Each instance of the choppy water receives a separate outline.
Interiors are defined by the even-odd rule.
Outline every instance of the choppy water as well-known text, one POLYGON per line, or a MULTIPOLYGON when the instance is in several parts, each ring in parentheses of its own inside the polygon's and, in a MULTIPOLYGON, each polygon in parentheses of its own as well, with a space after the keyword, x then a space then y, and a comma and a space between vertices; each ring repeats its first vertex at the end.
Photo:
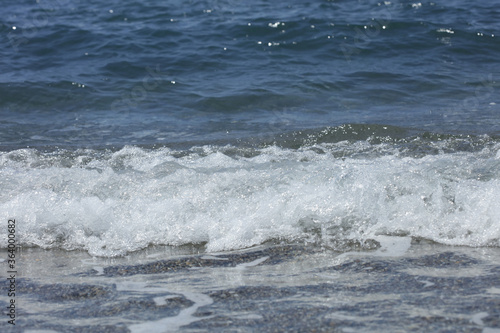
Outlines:
POLYGON ((20 238, 23 245, 84 249, 95 255, 118 255, 154 244, 206 243, 209 249, 231 249, 258 244, 270 239, 297 239, 319 228, 330 237, 347 224, 350 238, 366 238, 367 232, 405 233, 450 244, 499 245, 498 202, 500 116, 497 77, 498 69, 500 10, 492 2, 384 2, 324 1, 272 4, 267 2, 217 1, 168 2, 148 1, 91 2, 51 1, 13 3, 4 8, 1 23, 3 43, 0 82, 1 211, 22 221, 20 238))
MULTIPOLYGON (((308 1, 275 2, 226 0, 206 1, 99 1, 39 0, 4 4, 0 16, 0 207, 4 220, 15 218, 18 224, 17 237, 19 246, 56 250, 80 250, 97 257, 121 257, 155 246, 193 246, 200 251, 226 251, 271 244, 303 244, 332 253, 377 249, 380 237, 407 237, 451 246, 500 247, 500 100, 499 96, 500 8, 495 1, 308 1)), ((7 228, 0 228, 0 237, 7 239, 7 228)))
POLYGON ((432 138, 417 136, 398 139, 387 136, 370 135, 366 140, 334 140, 339 137, 399 131, 389 127, 345 126, 309 133, 297 133, 283 139, 281 147, 276 144, 261 147, 201 146, 185 150, 162 148, 143 148, 128 146, 115 151, 86 149, 42 152, 30 148, 3 153, 0 159, 2 180, 1 209, 9 216, 16 217, 20 222, 18 229, 22 246, 34 245, 46 248, 83 249, 97 256, 114 256, 156 245, 204 244, 209 251, 230 250, 252 246, 275 240, 316 242, 339 250, 345 242, 364 242, 380 234, 421 237, 445 244, 475 246, 499 246, 500 142, 488 136, 432 138))
POLYGON ((2 37, 0 87, 1 142, 3 147, 46 146, 82 146, 166 143, 195 140, 226 140, 232 143, 236 138, 272 134, 292 129, 314 128, 352 123, 377 123, 442 132, 499 133, 498 66, 500 12, 496 3, 481 0, 471 4, 465 1, 422 2, 404 1, 296 1, 279 4, 257 1, 250 3, 239 1, 110 1, 106 2, 53 0, 36 2, 23 1, 5 6, 0 18, 2 37))

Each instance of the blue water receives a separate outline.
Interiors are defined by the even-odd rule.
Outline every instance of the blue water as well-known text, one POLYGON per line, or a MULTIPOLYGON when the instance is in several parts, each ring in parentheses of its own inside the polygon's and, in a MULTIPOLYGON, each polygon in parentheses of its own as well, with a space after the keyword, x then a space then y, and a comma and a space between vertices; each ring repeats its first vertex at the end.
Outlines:
POLYGON ((499 246, 500 150, 500 8, 495 1, 289 1, 281 3, 266 1, 91 1, 39 0, 4 4, 0 19, 0 211, 20 221, 19 244, 46 248, 81 249, 98 256, 118 256, 154 245, 200 244, 210 251, 244 248, 274 240, 317 242, 341 250, 340 244, 365 241, 381 234, 414 236, 450 245, 499 246))
POLYGON ((106 1, 47 1, 21 1, 4 6, 1 16, 0 115, 0 145, 4 150, 29 146, 92 147, 104 145, 163 144, 178 142, 222 140, 228 142, 295 130, 315 129, 349 123, 390 125, 440 133, 500 134, 499 88, 500 10, 497 3, 489 1, 448 1, 426 2, 402 1, 295 1, 279 4, 266 1, 106 1))

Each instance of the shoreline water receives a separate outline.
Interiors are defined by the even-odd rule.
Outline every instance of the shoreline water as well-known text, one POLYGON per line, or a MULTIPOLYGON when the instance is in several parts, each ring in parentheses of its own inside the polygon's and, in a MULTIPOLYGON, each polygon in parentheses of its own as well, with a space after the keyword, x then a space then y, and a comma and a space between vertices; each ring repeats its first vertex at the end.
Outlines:
MULTIPOLYGON (((205 330, 235 332, 258 331, 267 332, 331 331, 340 332, 366 331, 375 332, 391 331, 440 332, 478 332, 491 333, 500 331, 500 249, 446 246, 423 240, 385 236, 386 244, 370 251, 357 251, 341 253, 299 244, 263 246, 237 251, 213 253, 176 253, 160 248, 144 250, 129 256, 115 259, 93 258, 84 252, 56 250, 26 249, 18 256, 20 264, 17 324, 15 329, 2 323, 3 332, 16 332, 20 327, 27 331, 62 332, 71 330, 81 332, 101 331, 106 332, 197 332, 205 330)), ((5 295, 1 295, 0 304, 5 305, 5 295)))

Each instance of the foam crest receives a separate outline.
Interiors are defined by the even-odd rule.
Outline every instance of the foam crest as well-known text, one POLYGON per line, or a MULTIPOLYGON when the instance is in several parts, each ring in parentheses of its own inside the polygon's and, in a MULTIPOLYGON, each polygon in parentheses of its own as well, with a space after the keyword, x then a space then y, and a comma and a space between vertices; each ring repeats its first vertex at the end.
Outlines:
POLYGON ((271 146, 250 152, 230 146, 220 147, 211 146, 195 147, 188 151, 178 151, 167 148, 147 149, 129 146, 115 152, 91 150, 44 153, 27 149, 0 154, 0 208, 5 215, 18 221, 18 239, 20 245, 47 248, 82 249, 96 256, 118 256, 153 245, 205 244, 207 251, 221 251, 248 247, 271 240, 315 242, 338 249, 350 242, 364 242, 382 235, 398 235, 421 237, 445 244, 473 246, 500 246, 500 208, 497 203, 500 196, 500 163, 497 146, 470 152, 463 151, 412 156, 404 153, 405 147, 382 143, 375 145, 364 141, 348 146, 349 153, 340 154, 345 142, 325 143, 294 149, 271 146))

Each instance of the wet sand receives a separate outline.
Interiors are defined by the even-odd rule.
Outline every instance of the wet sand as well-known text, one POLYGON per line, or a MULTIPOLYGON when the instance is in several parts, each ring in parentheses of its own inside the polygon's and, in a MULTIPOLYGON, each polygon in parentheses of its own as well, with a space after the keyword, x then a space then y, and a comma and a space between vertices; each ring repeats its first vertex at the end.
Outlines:
MULTIPOLYGON (((230 332, 471 332, 500 333, 500 248, 484 248, 452 247, 421 241, 394 237, 394 245, 408 243, 409 247, 394 251, 384 251, 383 247, 375 250, 340 253, 318 247, 293 244, 262 246, 242 251, 219 253, 199 253, 199 248, 170 249, 158 248, 139 252, 124 258, 111 259, 93 258, 82 252, 70 252, 55 250, 25 249, 18 256, 20 270, 16 280, 16 326, 8 325, 6 315, 0 324, 2 332, 230 332)), ((2 278, 0 304, 5 309, 9 302, 7 279, 2 278)), ((4 260, 1 264, 3 275, 7 270, 4 260)))

